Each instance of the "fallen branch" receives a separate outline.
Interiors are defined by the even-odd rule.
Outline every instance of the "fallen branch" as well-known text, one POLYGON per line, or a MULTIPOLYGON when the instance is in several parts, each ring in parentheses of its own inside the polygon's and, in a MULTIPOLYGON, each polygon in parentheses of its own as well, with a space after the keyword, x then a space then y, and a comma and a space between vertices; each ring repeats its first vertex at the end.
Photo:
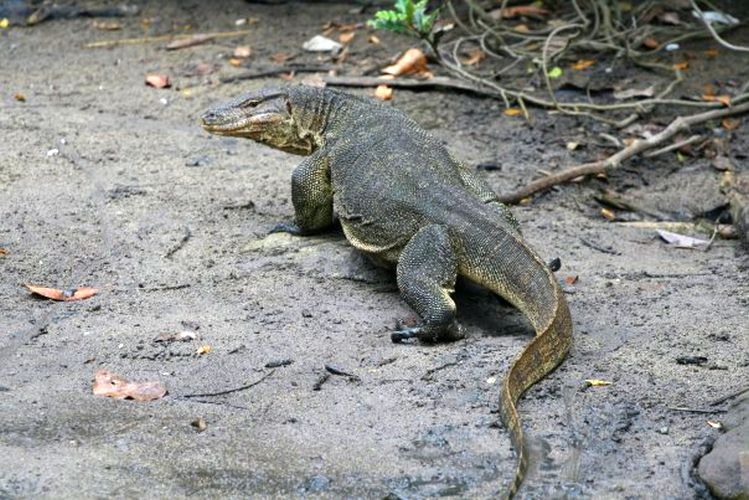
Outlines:
POLYGON ((694 125, 711 120, 744 113, 749 111, 749 102, 731 107, 709 111, 674 119, 671 124, 659 133, 647 139, 636 140, 628 146, 606 159, 574 166, 552 175, 533 181, 523 188, 499 197, 503 203, 514 204, 536 193, 583 176, 605 173, 618 167, 626 160, 638 154, 662 144, 670 138, 694 125))
POLYGON ((467 82, 457 79, 446 77, 434 77, 430 79, 421 80, 401 78, 391 79, 384 79, 379 77, 353 76, 327 76, 322 76, 322 80, 328 85, 332 86, 353 87, 376 87, 381 85, 385 85, 396 88, 421 88, 426 89, 433 88, 437 88, 459 90, 478 94, 484 96, 488 95, 485 91, 467 82))
POLYGON ((309 73, 326 72, 333 68, 326 66, 283 66, 263 70, 246 72, 226 77, 219 78, 221 83, 232 83, 240 81, 262 78, 292 73, 309 73))
MULTIPOLYGON (((178 35, 163 35, 159 36, 155 36, 107 40, 102 40, 85 44, 83 48, 104 48, 125 45, 136 45, 168 41, 187 40, 193 39, 198 35, 188 35, 184 36, 178 35)), ((252 30, 238 30, 234 31, 218 32, 199 34, 202 37, 212 39, 239 36, 249 34, 252 30)))
POLYGON ((179 396, 181 398, 188 398, 207 397, 224 395, 233 393, 249 389, 259 384, 269 377, 274 373, 274 370, 270 370, 259 379, 249 384, 234 388, 226 390, 216 392, 195 394, 187 394, 179 396))

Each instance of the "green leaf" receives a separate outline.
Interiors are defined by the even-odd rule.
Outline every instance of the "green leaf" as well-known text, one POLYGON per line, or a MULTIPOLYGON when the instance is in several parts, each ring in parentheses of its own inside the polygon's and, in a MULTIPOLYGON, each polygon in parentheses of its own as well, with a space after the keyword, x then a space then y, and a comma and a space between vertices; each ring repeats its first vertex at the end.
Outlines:
POLYGON ((550 69, 547 74, 550 79, 554 79, 558 78, 562 76, 563 72, 562 68, 561 68, 557 66, 550 69))

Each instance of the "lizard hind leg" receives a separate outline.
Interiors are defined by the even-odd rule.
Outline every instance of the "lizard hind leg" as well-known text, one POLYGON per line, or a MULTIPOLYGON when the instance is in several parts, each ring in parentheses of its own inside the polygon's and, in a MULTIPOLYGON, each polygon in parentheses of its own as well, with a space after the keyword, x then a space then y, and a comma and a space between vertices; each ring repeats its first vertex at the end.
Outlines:
POLYGON ((434 224, 420 229, 405 246, 400 255, 397 266, 397 282, 403 298, 420 316, 422 322, 414 327, 401 329, 392 334, 391 339, 395 342, 414 337, 430 342, 457 340, 464 336, 456 320, 456 305, 449 295, 453 290, 457 274, 457 252, 446 227, 434 224))

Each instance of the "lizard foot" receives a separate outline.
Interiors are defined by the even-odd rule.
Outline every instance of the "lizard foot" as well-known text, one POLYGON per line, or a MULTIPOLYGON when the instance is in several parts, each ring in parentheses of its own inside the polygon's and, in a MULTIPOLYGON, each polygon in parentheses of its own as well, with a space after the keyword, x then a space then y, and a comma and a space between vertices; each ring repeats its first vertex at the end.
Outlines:
POLYGON ((287 233, 294 235, 303 235, 306 233, 294 223, 278 223, 268 231, 268 234, 278 233, 282 232, 287 233))
POLYGON ((413 327, 403 327, 399 324, 397 330, 391 334, 391 341, 394 343, 400 343, 406 339, 416 338, 424 342, 433 343, 447 341, 454 341, 459 340, 465 337, 463 329, 455 320, 448 327, 437 326, 429 326, 424 324, 413 327))

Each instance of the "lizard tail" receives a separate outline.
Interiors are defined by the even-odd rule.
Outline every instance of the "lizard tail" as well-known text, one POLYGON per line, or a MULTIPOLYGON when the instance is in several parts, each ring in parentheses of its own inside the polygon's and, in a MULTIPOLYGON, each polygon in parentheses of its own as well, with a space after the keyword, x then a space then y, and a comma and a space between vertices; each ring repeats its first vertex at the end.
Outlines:
POLYGON ((541 330, 537 330, 537 335, 514 360, 503 382, 500 398, 501 402, 501 417, 510 434, 511 440, 517 456, 517 465, 514 477, 507 494, 507 498, 512 498, 517 492, 528 469, 529 455, 519 414, 516 406, 519 399, 526 390, 556 368, 566 356, 572 341, 572 322, 567 304, 558 285, 553 282, 555 288, 556 310, 549 324, 541 330))

